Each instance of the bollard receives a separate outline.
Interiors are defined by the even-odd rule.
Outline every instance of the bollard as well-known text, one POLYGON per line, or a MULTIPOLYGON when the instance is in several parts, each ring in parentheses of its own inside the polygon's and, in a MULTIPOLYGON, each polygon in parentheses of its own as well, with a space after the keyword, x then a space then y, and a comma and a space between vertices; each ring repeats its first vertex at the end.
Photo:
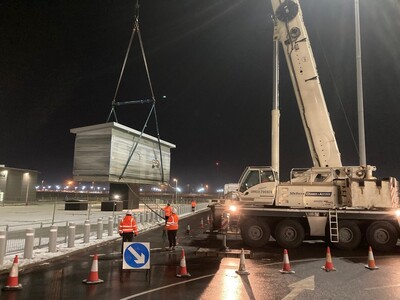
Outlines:
POLYGON ((97 239, 102 239, 103 231, 103 223, 102 218, 98 218, 97 225, 97 239))
POLYGON ((50 229, 49 242, 49 252, 52 253, 56 252, 57 233, 57 226, 55 225, 51 225, 50 229))
POLYGON ((228 252, 229 251, 230 251, 229 247, 227 247, 227 236, 225 232, 223 235, 223 244, 222 251, 228 252))
POLYGON ((7 242, 6 237, 6 232, 5 230, 1 230, 0 233, 0 266, 3 265, 4 261, 4 257, 6 252, 6 246, 7 242))
POLYGON ((90 222, 89 220, 85 220, 84 225, 84 243, 89 243, 90 237, 90 222))
POLYGON ((69 222, 67 220, 66 222, 65 229, 64 233, 65 231, 65 243, 67 243, 68 231, 68 226, 69 222))
POLYGON ((114 221, 112 216, 110 216, 108 222, 108 236, 112 236, 113 235, 113 231, 114 221))
POLYGON ((25 244, 24 251, 24 258, 27 259, 31 259, 33 254, 34 238, 34 229, 30 228, 26 230, 25 244))
POLYGON ((143 218, 142 222, 145 223, 147 222, 147 212, 143 212, 143 218))
POLYGON ((151 212, 150 218, 150 222, 153 223, 155 219, 155 213, 153 212, 151 212))
POLYGON ((141 211, 140 216, 140 223, 143 224, 144 222, 144 215, 141 211))
POLYGON ((68 248, 70 248, 74 247, 75 241, 75 229, 76 231, 75 223, 71 222, 70 222, 68 228, 68 248))
POLYGON ((150 211, 147 211, 146 214, 146 222, 145 220, 146 223, 150 222, 150 211))
POLYGON ((147 212, 143 212, 142 215, 143 215, 142 222, 145 223, 147 222, 147 212))

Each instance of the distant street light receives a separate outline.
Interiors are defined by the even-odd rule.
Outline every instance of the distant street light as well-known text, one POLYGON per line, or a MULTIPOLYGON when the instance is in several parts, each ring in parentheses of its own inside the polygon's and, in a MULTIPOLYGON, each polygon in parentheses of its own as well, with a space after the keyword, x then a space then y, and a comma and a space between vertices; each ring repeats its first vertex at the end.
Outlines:
POLYGON ((175 177, 173 180, 175 183, 175 204, 177 204, 178 198, 177 191, 178 193, 177 189, 177 185, 178 181, 175 177))
POLYGON ((23 175, 24 179, 27 183, 25 198, 25 204, 27 207, 28 203, 29 194, 30 180, 31 182, 30 174, 28 173, 24 173, 23 175))

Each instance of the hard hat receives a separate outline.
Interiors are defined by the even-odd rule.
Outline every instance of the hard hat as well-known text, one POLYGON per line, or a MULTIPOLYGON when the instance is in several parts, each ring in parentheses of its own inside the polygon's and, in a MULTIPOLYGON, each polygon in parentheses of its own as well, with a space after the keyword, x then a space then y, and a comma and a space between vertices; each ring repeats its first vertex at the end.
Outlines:
POLYGON ((174 206, 172 209, 172 213, 177 214, 177 210, 174 206))
POLYGON ((126 215, 132 215, 132 210, 128 210, 126 213, 126 215))

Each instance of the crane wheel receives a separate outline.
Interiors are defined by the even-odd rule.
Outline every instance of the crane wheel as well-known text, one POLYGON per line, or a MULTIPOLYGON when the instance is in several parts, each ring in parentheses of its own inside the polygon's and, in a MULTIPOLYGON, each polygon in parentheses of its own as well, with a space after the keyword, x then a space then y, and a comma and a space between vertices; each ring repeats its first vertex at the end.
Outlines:
POLYGON ((339 221, 339 242, 335 244, 337 248, 347 250, 351 250, 357 248, 360 244, 362 237, 361 231, 357 223, 353 221, 345 220, 341 220, 343 221, 339 221))
POLYGON ((269 225, 265 222, 259 219, 255 218, 250 218, 244 220, 241 225, 241 235, 244 242, 248 246, 257 248, 265 246, 268 242, 270 238, 270 229, 269 225))
POLYGON ((366 235, 368 243, 374 250, 383 251, 389 251, 395 248, 397 241, 399 236, 394 225, 389 222, 385 221, 376 221, 371 224, 368 227, 366 235))
POLYGON ((275 238, 278 244, 284 248, 296 248, 301 245, 303 241, 305 236, 305 232, 303 227, 299 221, 290 219, 286 219, 279 222, 276 227, 275 232, 275 238))

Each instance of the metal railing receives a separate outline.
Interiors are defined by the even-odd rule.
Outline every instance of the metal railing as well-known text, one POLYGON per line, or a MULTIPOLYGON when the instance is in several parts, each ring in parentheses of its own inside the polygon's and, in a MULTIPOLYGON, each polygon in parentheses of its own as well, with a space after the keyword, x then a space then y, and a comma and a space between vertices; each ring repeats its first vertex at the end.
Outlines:
MULTIPOLYGON (((7 225, 4 231, 0 230, 0 236, 2 236, 1 232, 5 232, 5 251, 3 251, 5 255, 10 255, 25 251, 26 236, 28 231, 34 232, 33 249, 38 249, 51 246, 49 244, 52 225, 57 227, 56 244, 58 245, 78 242, 85 243, 89 242, 89 238, 96 239, 101 239, 105 236, 118 236, 118 226, 124 215, 119 212, 113 212, 113 216, 109 216, 105 221, 105 218, 94 218, 77 221, 42 222, 26 223, 18 225, 7 225), (74 233, 71 237, 70 230, 70 224, 74 224, 74 233), (90 231, 84 232, 88 226, 90 231), (69 241, 72 237, 74 241, 69 241), (85 235, 89 234, 89 237, 85 235)), ((156 226, 164 222, 162 207, 158 207, 154 209, 159 215, 149 209, 139 212, 134 212, 133 215, 140 230, 149 228, 153 225, 156 226)), ((191 206, 187 204, 173 206, 177 207, 178 215, 182 216, 192 212, 191 206)), ((201 210, 207 208, 208 203, 199 203, 196 209, 201 210)), ((1 246, 1 237, 0 239, 0 248, 1 246)), ((1 256, 0 258, 0 266, 1 264, 1 256)))

